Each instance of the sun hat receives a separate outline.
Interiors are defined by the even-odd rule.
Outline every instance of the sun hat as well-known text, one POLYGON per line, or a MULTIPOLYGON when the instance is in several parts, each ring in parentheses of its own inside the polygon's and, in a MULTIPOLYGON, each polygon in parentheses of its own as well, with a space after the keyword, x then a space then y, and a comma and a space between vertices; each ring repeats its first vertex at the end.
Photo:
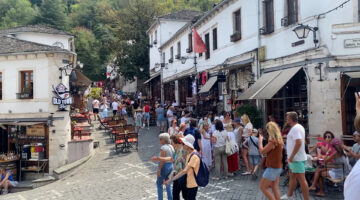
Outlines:
POLYGON ((181 138, 182 141, 184 145, 185 145, 193 149, 194 149, 194 146, 193 145, 195 141, 195 138, 190 134, 187 135, 183 138, 181 138))
POLYGON ((252 132, 257 133, 258 133, 258 130, 254 128, 252 131, 252 132))
POLYGON ((360 136, 360 133, 357 131, 356 130, 353 134, 353 136, 357 136, 356 135, 360 136))
POLYGON ((333 146, 342 144, 342 141, 340 139, 336 138, 334 138, 331 142, 332 147, 333 146))
POLYGON ((217 116, 215 116, 214 121, 216 120, 220 120, 221 119, 217 116))

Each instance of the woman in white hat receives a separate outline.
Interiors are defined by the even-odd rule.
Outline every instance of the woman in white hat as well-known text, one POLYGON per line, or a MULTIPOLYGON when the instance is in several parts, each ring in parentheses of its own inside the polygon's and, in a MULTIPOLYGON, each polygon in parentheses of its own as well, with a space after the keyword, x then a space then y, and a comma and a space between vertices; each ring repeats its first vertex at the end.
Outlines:
POLYGON ((173 181, 178 179, 186 174, 187 174, 186 181, 186 189, 184 199, 187 200, 195 200, 198 189, 198 186, 196 182, 194 174, 198 174, 200 166, 200 158, 196 155, 190 156, 190 155, 197 152, 194 147, 193 145, 195 141, 195 139, 190 133, 183 138, 181 138, 181 139, 183 143, 183 149, 187 152, 186 161, 186 165, 184 169, 179 173, 177 175, 165 182, 166 185, 170 184, 173 181))

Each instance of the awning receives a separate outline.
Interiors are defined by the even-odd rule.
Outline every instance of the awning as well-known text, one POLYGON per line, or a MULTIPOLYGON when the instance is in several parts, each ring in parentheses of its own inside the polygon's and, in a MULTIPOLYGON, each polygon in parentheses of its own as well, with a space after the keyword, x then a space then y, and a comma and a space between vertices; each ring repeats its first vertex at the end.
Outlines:
POLYGON ((215 77, 212 77, 207 81, 205 85, 202 86, 199 92, 200 93, 198 94, 203 93, 209 92, 216 82, 217 80, 217 76, 213 76, 215 77))
POLYGON ((3 122, 1 123, 0 124, 1 125, 8 125, 23 126, 30 126, 39 124, 43 124, 47 122, 3 122))
POLYGON ((74 70, 76 75, 77 81, 76 79, 75 84, 76 86, 85 87, 89 87, 87 86, 91 85, 92 81, 79 70, 77 69, 74 70))
POLYGON ((348 76, 353 79, 354 78, 360 78, 360 72, 345 72, 344 74, 348 76))
POLYGON ((266 73, 259 78, 251 87, 242 94, 239 96, 237 100, 241 100, 262 99, 271 99, 289 80, 303 67, 294 67, 296 68, 291 68, 280 71, 276 71, 268 73, 266 73))
POLYGON ((157 73, 149 79, 144 82, 144 84, 147 84, 154 79, 160 75, 160 73, 157 73))

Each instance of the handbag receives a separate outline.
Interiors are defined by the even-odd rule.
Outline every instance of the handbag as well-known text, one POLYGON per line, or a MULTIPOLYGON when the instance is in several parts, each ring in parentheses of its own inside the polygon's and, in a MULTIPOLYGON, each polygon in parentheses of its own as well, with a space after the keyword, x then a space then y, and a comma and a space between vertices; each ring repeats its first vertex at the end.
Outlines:
POLYGON ((225 152, 228 156, 232 155, 230 142, 227 140, 226 139, 225 152))
POLYGON ((229 142, 231 150, 231 155, 232 155, 239 151, 239 149, 238 144, 234 141, 232 140, 229 142))

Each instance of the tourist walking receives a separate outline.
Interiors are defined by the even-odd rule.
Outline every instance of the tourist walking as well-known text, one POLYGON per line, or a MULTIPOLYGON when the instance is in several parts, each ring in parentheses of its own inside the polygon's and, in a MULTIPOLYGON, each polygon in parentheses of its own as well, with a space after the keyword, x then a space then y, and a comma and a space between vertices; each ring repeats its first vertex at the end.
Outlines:
POLYGON ((197 122, 196 124, 196 120, 191 120, 190 123, 190 127, 185 130, 184 135, 185 136, 189 134, 192 135, 195 139, 194 143, 194 147, 201 155, 202 151, 201 134, 199 130, 196 128, 197 122))
POLYGON ((192 135, 188 135, 183 138, 181 138, 185 152, 187 152, 185 168, 179 173, 177 175, 165 182, 166 185, 170 184, 173 181, 177 180, 185 175, 186 175, 186 180, 185 197, 182 197, 186 200, 195 200, 196 198, 197 193, 198 189, 198 185, 195 178, 199 171, 201 161, 199 156, 196 155, 197 151, 193 145, 195 141, 195 139, 192 135))
POLYGON ((203 123, 200 128, 201 135, 202 151, 202 157, 203 161, 207 166, 210 169, 212 165, 212 156, 211 147, 211 143, 210 138, 211 140, 210 131, 210 127, 208 123, 203 123))
MULTIPOLYGON (((244 126, 241 136, 241 139, 242 143, 247 140, 247 138, 251 136, 252 132, 253 126, 248 116, 249 115, 244 114, 241 118, 244 126)), ((251 173, 251 171, 248 156, 248 150, 247 148, 243 146, 241 150, 241 155, 244 163, 246 167, 246 172, 242 173, 242 175, 250 175, 251 173)))
POLYGON ((142 127, 142 123, 143 119, 142 109, 140 108, 138 108, 135 113, 135 122, 136 132, 139 133, 139 131, 142 127))
MULTIPOLYGON (((170 175, 173 170, 173 163, 169 162, 160 161, 158 165, 157 176, 157 181, 156 181, 158 196, 158 200, 162 200, 163 198, 163 187, 164 181, 166 181, 170 175)), ((174 150, 173 146, 170 145, 170 137, 168 133, 163 133, 159 135, 160 145, 161 145, 160 152, 160 157, 172 157, 175 151, 174 150)), ((167 196, 168 200, 172 200, 172 188, 170 184, 169 183, 166 187, 167 196)))
POLYGON ((165 124, 166 122, 164 109, 162 105, 160 104, 159 104, 156 110, 157 121, 157 125, 160 131, 160 132, 164 132, 165 128, 165 124))
POLYGON ((147 125, 149 131, 150 119, 150 106, 147 104, 146 104, 143 109, 144 113, 144 127, 147 125))
POLYGON ((231 176, 231 174, 237 172, 239 169, 239 155, 238 150, 239 152, 238 143, 236 142, 236 138, 234 132, 228 132, 227 131, 229 140, 229 144, 231 147, 233 155, 228 155, 227 159, 228 165, 228 172, 229 172, 231 176))
POLYGON ((215 169, 215 172, 216 176, 212 178, 215 180, 219 180, 221 176, 221 165, 223 166, 224 172, 224 178, 228 178, 229 174, 231 176, 228 171, 227 155, 225 151, 226 141, 230 141, 228 136, 227 131, 224 130, 223 124, 220 120, 215 123, 215 131, 213 134, 212 141, 215 143, 214 148, 215 169))
POLYGON ((232 121, 231 116, 229 112, 226 112, 224 115, 223 123, 224 127, 224 129, 228 132, 233 132, 233 130, 234 130, 232 121))
POLYGON ((286 121, 291 127, 291 128, 287 136, 286 145, 289 166, 290 172, 290 179, 289 184, 288 193, 282 196, 281 199, 287 199, 292 198, 295 189, 298 181, 300 185, 303 197, 305 200, 309 200, 309 188, 305 176, 305 164, 307 157, 305 150, 305 130, 303 126, 298 123, 298 116, 296 112, 288 112, 286 115, 286 121))
POLYGON ((171 125, 171 122, 174 118, 174 107, 172 106, 171 105, 167 111, 166 115, 168 123, 168 127, 172 126, 171 125))
POLYGON ((259 149, 260 153, 266 155, 266 159, 265 164, 266 168, 263 174, 260 184, 260 189, 267 199, 272 200, 276 200, 280 199, 280 192, 279 187, 280 175, 282 171, 282 150, 284 145, 280 130, 278 125, 274 122, 269 122, 266 126, 267 131, 268 135, 268 141, 267 145, 263 148, 263 135, 259 135, 259 149), (270 188, 272 189, 273 193, 270 192, 270 188))
POLYGON ((259 147, 258 132, 256 129, 253 129, 252 134, 251 136, 247 138, 247 139, 244 143, 245 147, 247 147, 249 151, 249 157, 251 168, 251 173, 255 180, 257 177, 256 173, 257 171, 261 160, 261 156, 259 151, 259 147))
POLYGON ((169 128, 168 129, 168 134, 171 136, 177 134, 178 130, 177 124, 177 120, 175 119, 174 118, 171 122, 171 124, 169 128))
MULTIPOLYGON (((100 107, 100 103, 98 99, 94 99, 92 103, 92 107, 93 111, 94 121, 96 121, 98 116, 100 107)), ((100 120, 99 118, 98 120, 100 120)))
MULTIPOLYGON (((175 173, 171 174, 170 178, 177 175, 178 174, 184 169, 186 160, 186 153, 183 148, 182 142, 181 138, 184 136, 178 135, 174 135, 170 137, 171 143, 171 144, 175 150, 174 154, 170 157, 163 157, 155 156, 150 159, 154 162, 160 162, 158 161, 167 162, 173 162, 174 172, 175 173)), ((173 182, 173 188, 172 192, 173 198, 175 200, 180 200, 180 193, 182 193, 182 197, 184 198, 185 197, 186 187, 186 176, 183 176, 173 182)))
POLYGON ((119 105, 118 101, 115 99, 112 103, 111 105, 113 113, 114 118, 115 117, 117 113, 119 105))

